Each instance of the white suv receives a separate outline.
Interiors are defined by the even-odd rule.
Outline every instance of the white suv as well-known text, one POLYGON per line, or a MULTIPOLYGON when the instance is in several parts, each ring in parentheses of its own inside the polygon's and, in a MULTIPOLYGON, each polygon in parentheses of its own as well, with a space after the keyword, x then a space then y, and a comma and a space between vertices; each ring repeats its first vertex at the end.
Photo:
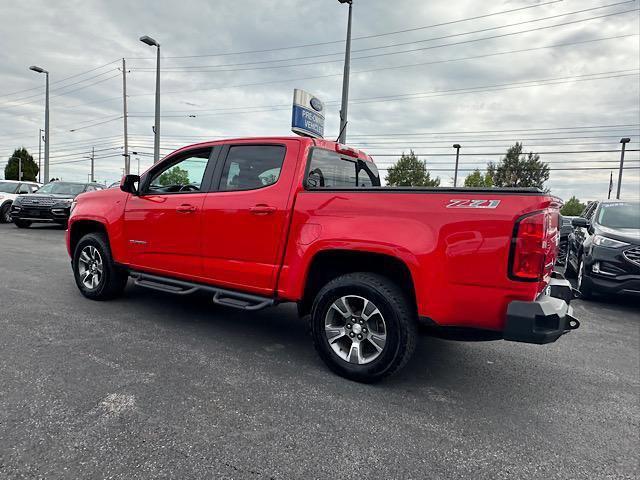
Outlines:
POLYGON ((39 189, 41 185, 35 182, 26 181, 4 180, 0 180, 0 223, 10 223, 11 219, 10 212, 12 203, 18 195, 32 193, 39 189))

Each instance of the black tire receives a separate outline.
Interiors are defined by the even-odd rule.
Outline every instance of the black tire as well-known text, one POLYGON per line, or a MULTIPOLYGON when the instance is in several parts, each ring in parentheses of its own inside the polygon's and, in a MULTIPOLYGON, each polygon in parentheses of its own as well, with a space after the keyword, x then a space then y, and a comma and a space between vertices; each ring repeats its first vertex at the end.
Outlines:
POLYGON ((112 299, 121 295, 126 286, 128 278, 127 272, 117 266, 113 260, 108 242, 104 234, 98 233, 90 233, 81 238, 74 251, 72 266, 76 283, 83 296, 93 300, 107 300, 112 299), (96 285, 91 288, 83 283, 80 273, 80 258, 83 252, 89 247, 93 247, 99 254, 102 266, 102 272, 96 285))
MULTIPOLYGON (((381 275, 361 272, 343 275, 334 279, 324 286, 314 299, 310 319, 310 329, 314 345, 321 358, 332 371, 349 379, 365 383, 375 382, 400 370, 407 362, 415 350, 417 335, 417 316, 413 305, 399 287, 389 279, 381 275), (325 332, 325 319, 334 302, 345 296, 362 297, 373 303, 381 313, 385 325, 386 342, 376 358, 365 364, 352 363, 340 357, 330 345, 325 332)), ((344 335, 345 341, 351 341, 344 335)))
POLYGON ((567 248, 566 264, 565 269, 564 276, 567 278, 577 278, 577 271, 572 265, 570 261, 570 256, 571 252, 570 248, 567 248))
POLYGON ((590 279, 584 270, 584 255, 581 255, 578 267, 578 271, 582 270, 582 277, 580 282, 580 275, 577 276, 578 280, 577 288, 580 292, 580 297, 583 299, 591 299, 593 296, 593 291, 592 284, 590 279))
POLYGON ((0 223, 9 223, 11 222, 10 211, 11 207, 11 203, 6 202, 8 203, 6 203, 0 207, 0 223))
POLYGON ((29 228, 32 223, 32 222, 28 220, 14 219, 13 221, 17 228, 29 228))

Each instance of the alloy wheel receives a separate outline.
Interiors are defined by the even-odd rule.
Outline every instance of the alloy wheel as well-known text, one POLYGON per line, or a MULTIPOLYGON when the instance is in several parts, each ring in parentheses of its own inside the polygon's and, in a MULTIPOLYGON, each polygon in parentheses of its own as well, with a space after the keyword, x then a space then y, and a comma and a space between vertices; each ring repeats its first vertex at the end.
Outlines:
POLYGON ((335 300, 329 308, 325 317, 325 337, 334 353, 347 362, 360 365, 370 363, 380 356, 385 347, 387 339, 387 328, 383 315, 373 302, 363 297, 354 295, 346 295, 335 300))
POLYGON ((102 258, 99 251, 93 245, 87 245, 82 250, 79 257, 78 266, 80 280, 86 289, 92 290, 98 287, 104 275, 104 267, 102 258))

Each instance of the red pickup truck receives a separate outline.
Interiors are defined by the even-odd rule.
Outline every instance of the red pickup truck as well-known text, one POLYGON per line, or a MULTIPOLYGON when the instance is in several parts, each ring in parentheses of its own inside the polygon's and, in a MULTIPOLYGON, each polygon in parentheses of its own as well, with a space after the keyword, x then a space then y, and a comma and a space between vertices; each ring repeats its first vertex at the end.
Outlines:
POLYGON ((376 165, 366 153, 326 140, 284 137, 239 139, 201 143, 176 150, 141 176, 124 176, 120 188, 82 194, 73 204, 66 239, 77 286, 85 297, 97 300, 112 298, 122 292, 130 276, 136 285, 181 295, 199 290, 212 293, 214 303, 251 311, 283 302, 296 302, 301 316, 308 316, 314 345, 323 361, 336 373, 358 381, 373 382, 402 368, 415 348, 419 321, 442 331, 450 328, 489 332, 489 337, 540 344, 552 342, 580 324, 571 314, 572 286, 552 272, 558 245, 559 199, 534 189, 398 188, 382 187, 376 165))

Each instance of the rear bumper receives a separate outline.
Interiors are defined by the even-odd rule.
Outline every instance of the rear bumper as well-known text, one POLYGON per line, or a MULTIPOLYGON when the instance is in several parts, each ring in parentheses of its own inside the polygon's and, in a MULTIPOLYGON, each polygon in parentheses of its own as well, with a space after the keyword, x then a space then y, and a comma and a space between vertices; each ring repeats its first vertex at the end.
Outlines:
POLYGON ((547 289, 533 302, 519 301, 512 301, 508 307, 503 336, 504 340, 538 344, 544 344, 556 341, 559 337, 568 332, 579 327, 580 323, 573 315, 573 308, 569 305, 573 295, 572 288, 569 282, 562 278, 552 278, 547 289))

